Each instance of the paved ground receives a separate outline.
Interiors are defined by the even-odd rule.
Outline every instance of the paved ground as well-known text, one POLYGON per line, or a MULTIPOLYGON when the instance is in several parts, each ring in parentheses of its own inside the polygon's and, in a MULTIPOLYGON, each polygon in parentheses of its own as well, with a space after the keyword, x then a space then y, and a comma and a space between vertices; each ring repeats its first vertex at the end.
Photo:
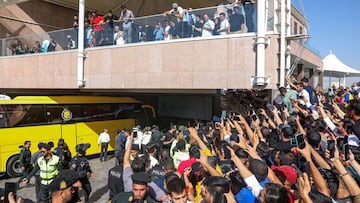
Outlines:
MULTIPOLYGON (((99 158, 94 158, 89 161, 92 169, 94 173, 94 177, 90 179, 92 190, 90 197, 90 203, 106 203, 109 197, 107 185, 108 170, 114 166, 115 162, 114 157, 110 155, 110 159, 108 161, 100 163, 99 158)), ((33 177, 30 182, 32 186, 22 188, 16 193, 20 196, 30 201, 25 202, 36 202, 35 191, 35 187, 33 185, 35 180, 33 177)), ((16 182, 19 178, 0 178, 0 188, 4 188, 5 182, 16 182)))

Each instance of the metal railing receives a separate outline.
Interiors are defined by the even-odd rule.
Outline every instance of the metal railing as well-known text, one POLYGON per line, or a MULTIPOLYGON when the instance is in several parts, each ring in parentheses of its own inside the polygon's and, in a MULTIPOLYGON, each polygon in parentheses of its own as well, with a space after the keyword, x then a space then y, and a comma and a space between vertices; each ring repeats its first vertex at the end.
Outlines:
MULTIPOLYGON (((175 17, 170 15, 164 16, 161 14, 149 16, 139 17, 135 18, 130 27, 124 22, 115 22, 111 25, 109 24, 103 25, 100 32, 95 32, 90 26, 85 29, 84 39, 85 41, 85 48, 100 46, 108 46, 125 44, 130 43, 136 43, 160 40, 173 40, 182 38, 201 37, 202 33, 201 29, 195 28, 202 28, 202 24, 198 22, 189 23, 188 17, 187 22, 179 20, 175 17)), ((48 52, 77 49, 77 35, 78 29, 71 28, 44 33, 28 35, 8 38, 0 39, 0 56, 5 56, 38 53, 44 53, 48 52)), ((193 10, 193 22, 198 16, 202 20, 206 13, 215 23, 215 30, 210 34, 215 35, 222 34, 243 33, 247 32, 245 11, 242 5, 238 6, 238 11, 236 15, 234 12, 234 6, 228 5, 219 5, 219 6, 193 10), (217 33, 216 30, 221 27, 220 13, 225 13, 232 29, 230 33, 217 33), (235 30, 240 26, 241 30, 235 30)), ((271 3, 267 10, 268 20, 267 27, 268 31, 272 31, 274 26, 273 23, 273 13, 271 3)), ((253 17, 255 26, 256 28, 256 5, 253 17)))

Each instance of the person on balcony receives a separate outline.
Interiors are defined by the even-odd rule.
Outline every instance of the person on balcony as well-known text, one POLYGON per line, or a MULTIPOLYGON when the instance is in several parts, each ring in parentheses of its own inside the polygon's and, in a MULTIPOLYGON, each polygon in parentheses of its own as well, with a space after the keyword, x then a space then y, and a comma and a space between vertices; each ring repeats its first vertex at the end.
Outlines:
POLYGON ((110 9, 107 14, 104 17, 104 26, 106 39, 108 39, 109 40, 105 43, 109 45, 115 44, 114 43, 113 39, 114 31, 114 27, 115 23, 118 19, 119 18, 115 15, 113 13, 110 9))
POLYGON ((163 13, 163 16, 168 16, 170 20, 171 15, 172 16, 177 18, 178 23, 176 27, 177 31, 177 35, 181 38, 184 38, 189 37, 190 30, 188 24, 184 9, 177 4, 178 3, 173 3, 172 5, 172 9, 163 13))
POLYGON ((220 35, 226 35, 230 33, 230 24, 226 18, 226 14, 224 13, 220 13, 220 28, 221 29, 217 30, 220 35))
POLYGON ((246 24, 247 28, 247 32, 254 32, 256 31, 255 26, 254 20, 255 4, 255 0, 237 0, 231 5, 237 5, 242 4, 245 12, 246 24))
POLYGON ((215 27, 215 25, 214 21, 211 20, 207 14, 204 14, 204 18, 203 16, 204 22, 202 32, 202 37, 206 37, 213 36, 213 31, 215 27))
POLYGON ((103 26, 104 22, 104 18, 100 15, 98 15, 96 10, 94 10, 93 12, 92 10, 91 17, 92 15, 91 23, 94 27, 94 31, 96 44, 97 46, 101 46, 103 45, 103 41, 102 38, 104 38, 104 28, 103 26))
POLYGON ((238 33, 242 30, 243 30, 242 28, 244 24, 244 18, 243 14, 240 13, 240 8, 239 6, 235 6, 234 9, 234 13, 231 15, 229 15, 230 31, 232 33, 238 33))
POLYGON ((131 43, 132 43, 133 28, 132 27, 134 16, 133 12, 131 10, 127 9, 127 7, 126 5, 122 5, 121 7, 122 9, 119 20, 123 22, 122 26, 123 28, 123 37, 126 44, 131 43))

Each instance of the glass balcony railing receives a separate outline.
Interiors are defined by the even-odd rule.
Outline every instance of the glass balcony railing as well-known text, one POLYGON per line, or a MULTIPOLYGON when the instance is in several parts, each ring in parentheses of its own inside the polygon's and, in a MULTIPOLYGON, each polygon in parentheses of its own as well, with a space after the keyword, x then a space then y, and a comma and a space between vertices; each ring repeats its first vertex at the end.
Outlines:
MULTIPOLYGON (((185 9, 185 17, 178 19, 172 15, 155 15, 135 18, 131 23, 123 22, 115 22, 99 26, 86 26, 84 36, 85 48, 104 46, 120 45, 134 43, 140 43, 152 41, 172 40, 197 37, 223 35, 238 33, 254 32, 256 28, 256 5, 253 6, 255 10, 251 16, 246 16, 247 7, 240 5, 235 7, 230 5, 218 5, 220 6, 193 10, 190 12, 185 9), (248 27, 252 19, 253 23, 253 28, 248 27), (207 18, 211 19, 213 23, 207 22, 207 18), (215 28, 213 30, 207 29, 207 26, 215 28), (228 23, 229 29, 224 29, 228 23), (223 13, 225 17, 219 15, 223 13), (191 13, 191 15, 186 15, 187 13, 191 13), (229 21, 226 24, 225 20, 229 21)), ((78 40, 77 39, 78 30, 73 28, 44 33, 0 39, 0 52, 1 56, 5 56, 27 54, 77 49, 78 40)), ((268 5, 266 11, 268 16, 267 29, 273 31, 273 13, 268 9, 273 7, 268 5)))

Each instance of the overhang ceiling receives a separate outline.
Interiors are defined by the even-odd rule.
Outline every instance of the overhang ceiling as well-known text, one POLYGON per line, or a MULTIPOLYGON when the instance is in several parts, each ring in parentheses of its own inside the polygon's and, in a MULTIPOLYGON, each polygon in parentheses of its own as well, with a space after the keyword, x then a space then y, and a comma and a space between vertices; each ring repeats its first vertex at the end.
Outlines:
MULTIPOLYGON (((119 15, 120 11, 120 6, 124 4, 131 10, 133 11, 134 15, 138 17, 143 16, 162 13, 166 10, 170 10, 173 2, 178 3, 181 7, 186 8, 190 7, 195 8, 199 8, 215 6, 220 3, 227 1, 221 0, 86 0, 85 6, 87 10, 92 10, 94 9, 103 14, 107 13, 107 11, 112 10, 115 14, 119 15)), ((43 0, 45 1, 56 4, 75 9, 79 8, 78 7, 79 0, 43 0)))
POLYGON ((25 1, 29 1, 27 0, 0 0, 0 6, 5 6, 13 4, 17 4, 25 1))

